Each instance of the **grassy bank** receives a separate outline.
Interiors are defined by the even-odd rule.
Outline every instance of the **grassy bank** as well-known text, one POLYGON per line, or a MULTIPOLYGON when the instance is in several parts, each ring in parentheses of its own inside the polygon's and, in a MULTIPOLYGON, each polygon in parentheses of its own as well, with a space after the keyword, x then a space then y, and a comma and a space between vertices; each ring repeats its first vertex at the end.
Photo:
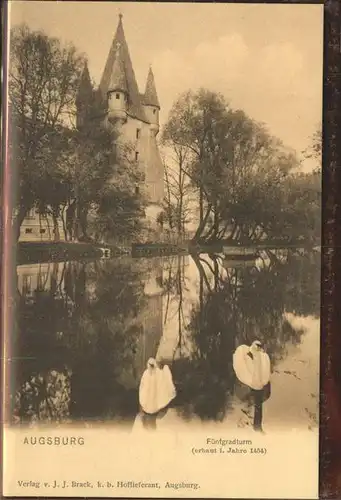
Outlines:
POLYGON ((237 242, 232 242, 230 240, 220 241, 207 243, 203 242, 190 242, 189 247, 189 252, 208 252, 206 253, 214 252, 219 253, 223 252, 224 247, 229 248, 249 248, 257 250, 261 250, 297 248, 312 248, 316 245, 319 245, 319 242, 315 243, 313 242, 300 240, 296 241, 288 241, 270 240, 258 242, 253 243, 251 242, 240 244, 237 242))
MULTIPOLYGON (((17 260, 18 264, 25 264, 52 261, 59 261, 89 259, 97 259, 103 257, 103 248, 109 249, 111 257, 127 254, 127 251, 112 244, 105 244, 66 242, 19 242, 17 248, 17 260)), ((149 243, 132 244, 132 257, 148 257, 176 255, 189 252, 192 253, 223 253, 223 246, 238 246, 225 242, 219 242, 207 244, 202 243, 198 244, 178 245, 163 243, 149 243)), ((253 245, 241 245, 241 248, 253 247, 256 250, 282 248, 296 248, 309 246, 303 243, 281 243, 277 242, 264 242, 253 245)))
POLYGON ((17 249, 17 260, 18 264, 24 264, 51 261, 80 260, 78 259, 96 259, 103 256, 102 248, 109 248, 111 256, 120 255, 124 253, 121 249, 113 245, 103 245, 90 243, 64 242, 19 242, 17 249))
POLYGON ((146 243, 134 243, 132 246, 132 257, 145 257, 164 256, 177 255, 182 253, 186 253, 188 249, 187 245, 181 245, 181 246, 174 244, 161 242, 159 243, 148 242, 146 243))

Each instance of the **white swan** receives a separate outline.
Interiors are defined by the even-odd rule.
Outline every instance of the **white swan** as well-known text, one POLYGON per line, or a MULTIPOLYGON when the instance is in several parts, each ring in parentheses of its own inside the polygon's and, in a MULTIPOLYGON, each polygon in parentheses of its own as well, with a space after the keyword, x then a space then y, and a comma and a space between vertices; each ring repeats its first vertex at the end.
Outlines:
POLYGON ((142 376, 139 389, 139 399, 140 405, 143 411, 148 414, 155 414, 167 406, 176 396, 176 390, 173 383, 171 371, 167 365, 166 365, 161 369, 154 358, 150 358, 147 363, 147 367, 142 376))
POLYGON ((255 390, 262 390, 269 382, 271 373, 270 360, 269 356, 264 351, 260 341, 257 340, 252 343, 252 346, 242 345, 237 348, 233 355, 233 367, 239 381, 251 388, 255 390))

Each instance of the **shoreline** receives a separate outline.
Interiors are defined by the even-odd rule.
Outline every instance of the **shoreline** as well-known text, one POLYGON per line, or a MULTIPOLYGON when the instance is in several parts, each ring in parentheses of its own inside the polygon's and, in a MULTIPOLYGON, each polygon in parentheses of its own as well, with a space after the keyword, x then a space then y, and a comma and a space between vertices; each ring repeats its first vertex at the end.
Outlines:
POLYGON ((224 248, 232 248, 242 252, 245 249, 254 249, 256 252, 264 250, 286 249, 296 249, 300 248, 312 251, 318 251, 319 245, 299 243, 283 244, 281 245, 277 242, 273 244, 269 242, 263 244, 247 245, 237 245, 223 243, 203 244, 193 244, 189 242, 185 245, 179 245, 161 242, 159 243, 134 243, 128 248, 123 248, 113 244, 108 244, 77 242, 38 242, 34 241, 30 242, 17 242, 16 253, 16 264, 21 265, 46 262, 51 261, 57 262, 70 260, 95 259, 107 259, 124 256, 129 256, 133 258, 148 258, 177 255, 207 253, 224 253, 224 248))

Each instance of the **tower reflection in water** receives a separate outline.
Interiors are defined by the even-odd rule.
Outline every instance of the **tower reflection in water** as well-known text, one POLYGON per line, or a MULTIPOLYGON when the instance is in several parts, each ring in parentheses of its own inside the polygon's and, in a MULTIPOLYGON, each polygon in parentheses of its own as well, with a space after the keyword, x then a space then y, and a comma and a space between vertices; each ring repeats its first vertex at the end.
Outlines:
POLYGON ((18 325, 13 347, 18 354, 26 352, 20 363, 16 367, 15 379, 17 388, 14 409, 14 421, 55 420, 73 418, 97 418, 99 411, 112 416, 113 411, 120 415, 119 407, 112 411, 111 404, 117 399, 113 406, 117 406, 125 399, 127 404, 122 416, 127 413, 133 415, 137 406, 137 389, 148 358, 155 355, 162 335, 162 267, 160 262, 139 262, 128 260, 115 264, 111 262, 69 262, 25 265, 17 267, 17 286, 18 294, 17 307, 18 325), (62 391, 69 411, 61 411, 50 394, 62 391), (53 383, 50 375, 51 371, 55 374, 66 374, 67 379, 62 390, 60 378, 53 383))

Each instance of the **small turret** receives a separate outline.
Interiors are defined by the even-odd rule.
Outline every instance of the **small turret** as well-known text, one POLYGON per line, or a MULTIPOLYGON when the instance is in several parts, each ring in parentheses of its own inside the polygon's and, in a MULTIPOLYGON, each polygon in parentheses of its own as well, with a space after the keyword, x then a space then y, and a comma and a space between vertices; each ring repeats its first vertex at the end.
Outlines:
POLYGON ((156 90, 155 82, 153 72, 150 66, 147 79, 145 91, 143 100, 145 113, 149 123, 150 123, 150 128, 156 136, 159 131, 159 114, 160 106, 156 90))
POLYGON ((108 119, 112 122, 119 120, 125 122, 127 119, 127 101, 128 91, 125 72, 120 49, 120 43, 116 43, 116 52, 111 77, 107 94, 108 98, 108 119))
POLYGON ((81 76, 79 88, 76 98, 76 109, 77 107, 76 124, 77 128, 82 127, 89 118, 94 96, 88 68, 87 64, 86 62, 81 76))

